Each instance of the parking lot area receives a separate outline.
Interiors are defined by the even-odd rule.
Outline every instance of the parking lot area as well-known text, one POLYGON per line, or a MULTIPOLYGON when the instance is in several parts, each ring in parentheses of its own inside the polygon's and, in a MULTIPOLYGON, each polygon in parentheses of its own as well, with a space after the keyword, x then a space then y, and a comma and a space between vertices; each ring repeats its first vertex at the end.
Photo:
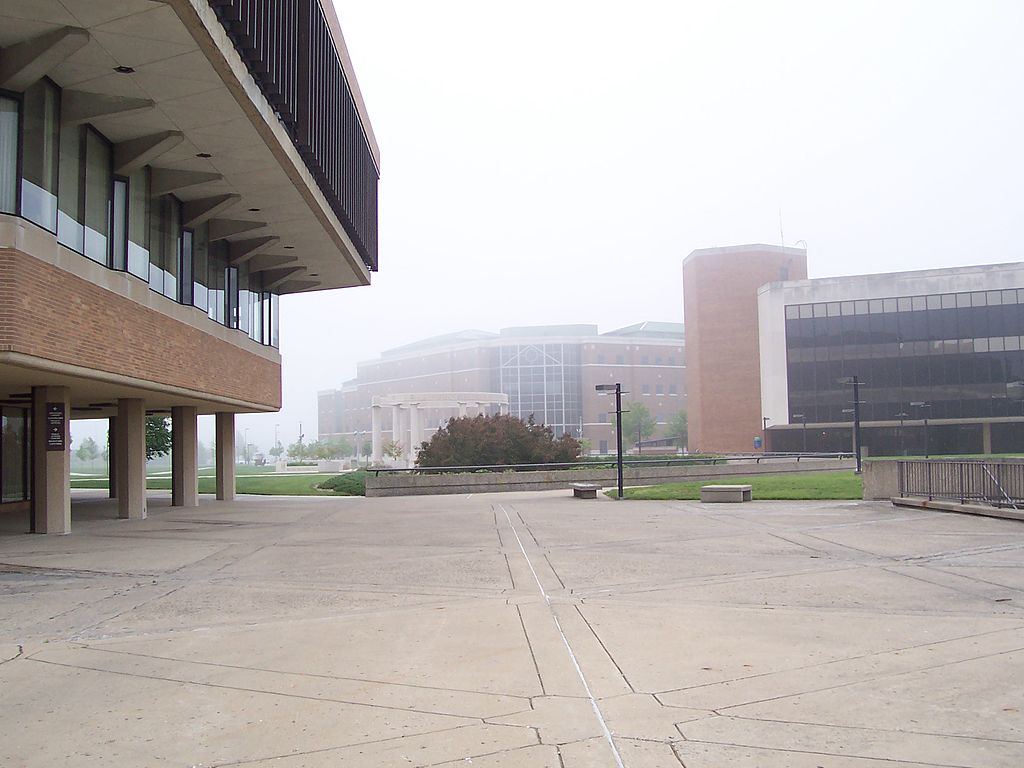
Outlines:
POLYGON ((249 497, 182 510, 155 496, 146 521, 116 520, 109 500, 78 498, 70 537, 0 534, 0 766, 449 766, 556 768, 891 768, 895 766, 1021 767, 1024 757, 1024 523, 855 502, 764 502, 716 504, 571 499, 569 492, 374 499, 249 497))

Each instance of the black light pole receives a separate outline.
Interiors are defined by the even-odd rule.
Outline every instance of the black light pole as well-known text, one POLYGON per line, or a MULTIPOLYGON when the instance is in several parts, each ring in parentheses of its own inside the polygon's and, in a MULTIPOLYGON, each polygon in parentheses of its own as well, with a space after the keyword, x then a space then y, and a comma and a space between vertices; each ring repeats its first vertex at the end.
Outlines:
POLYGON ((622 442, 622 425, 621 418, 622 414, 621 401, 621 383, 603 384, 596 385, 595 390, 599 392, 609 392, 614 391, 616 399, 616 433, 617 455, 617 477, 618 481, 617 490, 617 495, 620 500, 623 495, 623 465, 622 442))
POLYGON ((923 410, 932 407, 930 403, 923 401, 910 402, 911 407, 920 408, 923 417, 925 446, 925 459, 929 458, 929 437, 927 411, 923 410))
POLYGON ((839 383, 848 384, 852 384, 853 388, 853 433, 856 462, 856 473, 860 475, 862 468, 861 435, 860 408, 859 387, 861 383, 857 375, 853 376, 839 379, 839 383))
POLYGON ((800 419, 802 424, 802 435, 803 453, 807 454, 807 444, 806 421, 806 416, 802 413, 796 413, 791 415, 793 419, 800 419))
POLYGON ((904 419, 909 416, 906 412, 901 412, 894 415, 900 422, 899 433, 899 452, 902 456, 904 452, 904 438, 903 440, 904 432, 903 433, 904 425, 904 419))

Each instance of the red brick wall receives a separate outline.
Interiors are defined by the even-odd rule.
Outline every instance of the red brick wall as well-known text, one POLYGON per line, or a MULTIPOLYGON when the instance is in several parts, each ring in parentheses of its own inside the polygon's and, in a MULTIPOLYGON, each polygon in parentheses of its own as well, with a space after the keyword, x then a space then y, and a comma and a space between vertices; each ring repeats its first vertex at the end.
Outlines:
POLYGON ((792 249, 782 252, 777 249, 711 249, 692 253, 683 263, 684 321, 686 341, 690 447, 706 451, 747 452, 753 450, 753 437, 762 434, 757 306, 757 289, 764 284, 781 280, 798 280, 807 278, 806 253, 792 249))
POLYGON ((0 350, 17 352, 43 359, 136 378, 160 385, 180 387, 243 401, 264 407, 279 408, 281 401, 280 365, 58 268, 14 250, 0 248, 0 350))

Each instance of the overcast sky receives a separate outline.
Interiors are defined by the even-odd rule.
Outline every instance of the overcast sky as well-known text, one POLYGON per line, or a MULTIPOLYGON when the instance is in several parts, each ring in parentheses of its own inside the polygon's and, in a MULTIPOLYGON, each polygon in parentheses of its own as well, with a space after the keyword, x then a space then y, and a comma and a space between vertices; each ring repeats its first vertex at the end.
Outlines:
POLYGON ((284 444, 295 441, 300 419, 308 441, 316 438, 316 394, 356 375, 356 363, 397 345, 461 329, 556 323, 597 323, 602 331, 648 319, 682 322, 681 260, 695 248, 747 243, 807 243, 810 277, 1020 260, 1024 169, 1024 3, 972 1, 880 2, 523 2, 515 3, 334 0, 381 152, 379 270, 370 287, 287 297, 282 302, 283 410, 280 414, 239 417, 238 424, 265 451, 279 423, 284 444))

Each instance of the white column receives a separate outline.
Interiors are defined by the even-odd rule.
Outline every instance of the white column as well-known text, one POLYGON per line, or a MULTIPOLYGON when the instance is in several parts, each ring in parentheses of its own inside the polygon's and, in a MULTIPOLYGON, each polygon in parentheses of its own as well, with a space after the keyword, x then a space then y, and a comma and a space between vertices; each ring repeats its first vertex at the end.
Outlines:
POLYGON ((115 442, 117 453, 115 459, 117 463, 117 497, 119 518, 142 519, 147 516, 146 479, 145 409, 143 399, 119 399, 117 403, 118 410, 116 419, 117 437, 115 442))
POLYGON ((407 454, 410 464, 414 463, 419 445, 422 441, 421 434, 419 407, 417 403, 410 403, 408 414, 409 420, 409 446, 407 454))
POLYGON ((499 405, 499 411, 501 415, 507 416, 509 413, 509 406, 506 402, 499 405))
POLYGON ((398 405, 392 405, 392 442, 401 442, 401 407, 398 405))
POLYGON ((459 418, 467 416, 467 403, 460 401, 458 404, 458 408, 459 418))
POLYGON ((31 467, 32 498, 31 503, 31 532, 43 534, 70 534, 71 522, 70 473, 70 446, 69 423, 71 409, 68 389, 64 387, 32 387, 31 430, 32 434, 31 467), (48 444, 49 428, 52 424, 55 431, 52 450, 48 444))
POLYGON ((372 423, 372 463, 377 464, 381 463, 383 457, 382 450, 381 417, 381 406, 377 405, 373 405, 371 409, 372 423))

